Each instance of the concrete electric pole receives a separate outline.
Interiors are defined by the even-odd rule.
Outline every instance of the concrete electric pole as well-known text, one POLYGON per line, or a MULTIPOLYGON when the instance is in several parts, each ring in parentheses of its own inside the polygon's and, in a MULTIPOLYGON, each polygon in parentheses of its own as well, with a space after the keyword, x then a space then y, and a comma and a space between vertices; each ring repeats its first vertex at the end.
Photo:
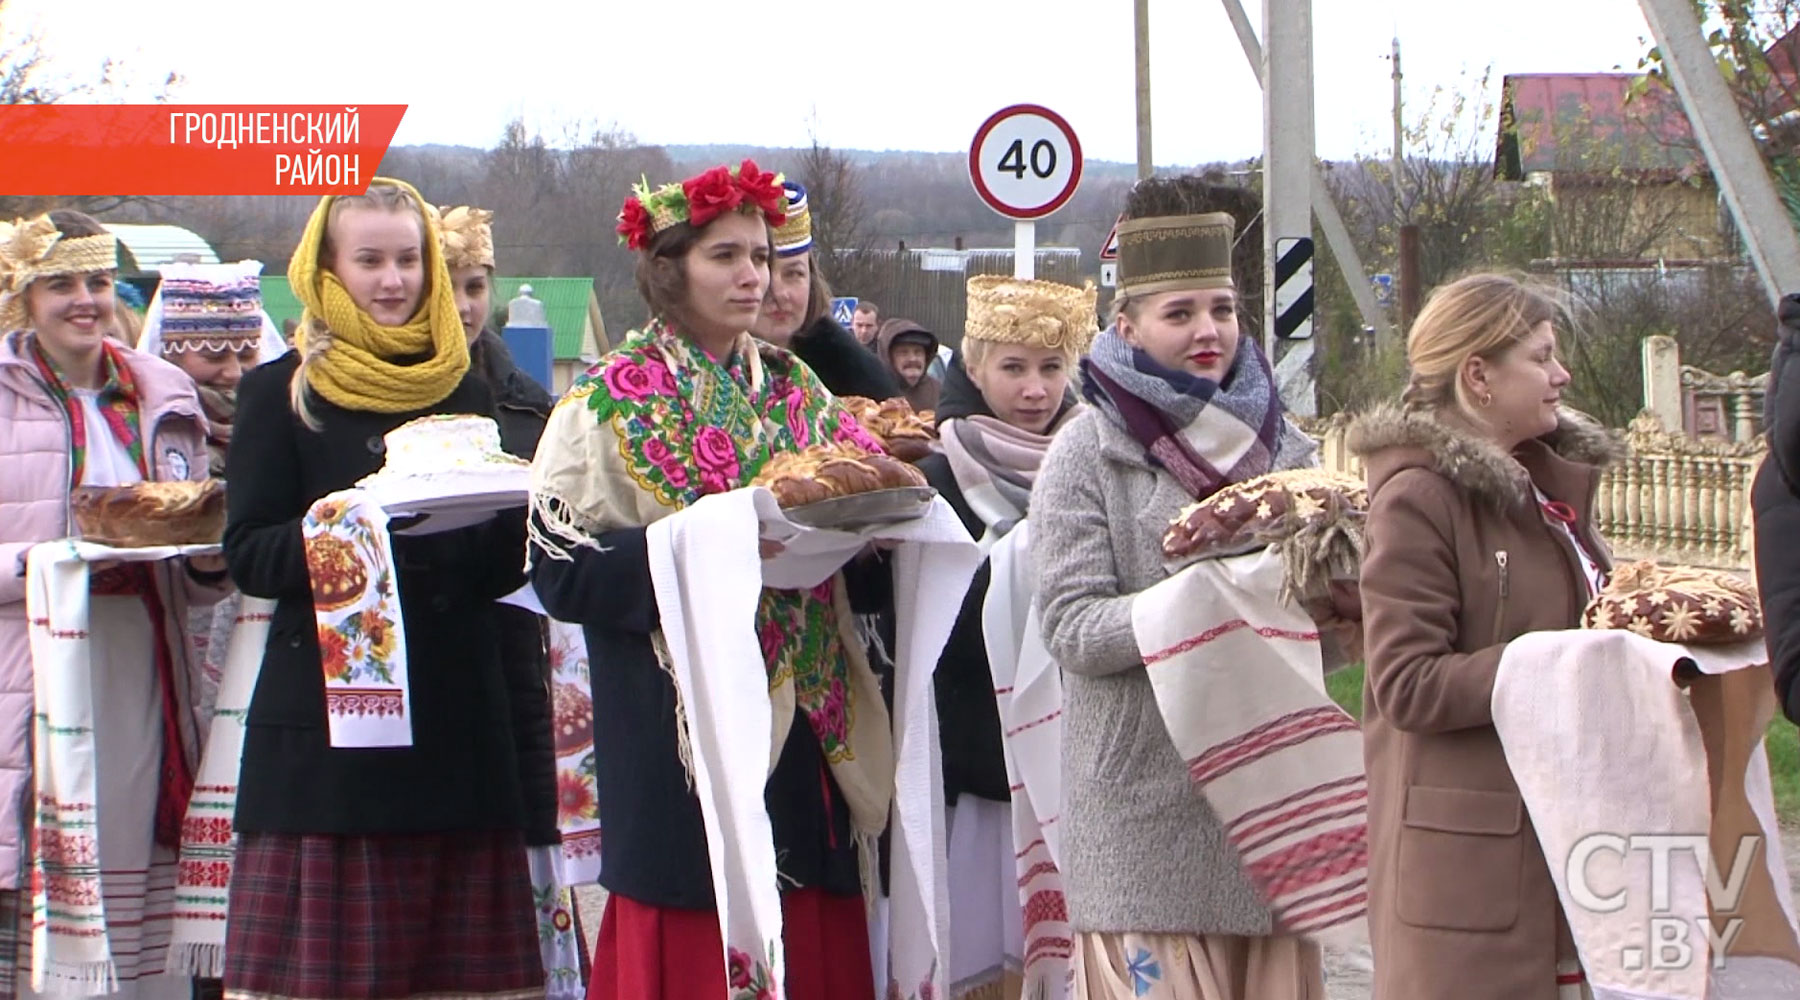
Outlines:
POLYGON ((1150 85, 1150 70, 1149 0, 1134 0, 1137 143, 1137 175, 1140 180, 1152 176, 1154 170, 1152 152, 1150 85))
MULTIPOLYGON (((1312 168, 1311 186, 1313 207, 1321 231, 1339 267, 1365 325, 1378 330, 1391 328, 1375 295, 1372 286, 1348 230, 1335 206, 1332 194, 1317 163, 1312 168)), ((1265 86, 1262 45, 1239 0, 1223 0, 1223 5, 1239 37, 1241 46, 1261 88, 1265 86)))
POLYGON ((1263 0, 1264 165, 1265 259, 1270 262, 1265 286, 1266 326, 1264 337, 1284 405, 1297 416, 1311 417, 1317 414, 1316 388, 1311 363, 1314 355, 1312 269, 1312 196, 1315 150, 1311 0, 1263 0))
POLYGON ((1708 47, 1691 0, 1639 0, 1677 92, 1772 303, 1778 303, 1783 295, 1800 291, 1800 238, 1775 188, 1753 139, 1708 47))

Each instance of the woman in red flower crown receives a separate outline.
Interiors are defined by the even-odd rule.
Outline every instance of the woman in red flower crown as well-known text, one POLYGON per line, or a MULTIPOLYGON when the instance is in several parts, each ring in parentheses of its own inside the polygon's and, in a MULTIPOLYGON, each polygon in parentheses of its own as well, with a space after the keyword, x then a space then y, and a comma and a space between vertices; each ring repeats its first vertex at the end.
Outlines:
MULTIPOLYGON (((794 355, 750 336, 769 284, 773 226, 782 224, 787 201, 779 178, 747 162, 656 189, 641 186, 620 212, 620 237, 637 255, 637 283, 652 318, 577 382, 553 411, 533 463, 529 561, 535 589, 552 617, 583 625, 593 664, 597 789, 605 830, 601 881, 611 893, 599 935, 589 1000, 643 1000, 773 996, 772 974, 763 957, 733 949, 727 969, 700 803, 695 794, 677 687, 659 654, 662 623, 648 560, 646 527, 708 496, 745 487, 773 455, 836 439, 880 450, 794 355)), ((776 714, 765 796, 779 874, 787 996, 793 1000, 863 999, 874 995, 864 897, 870 850, 886 822, 892 797, 891 733, 885 705, 848 617, 885 601, 892 583, 871 559, 809 591, 763 590, 756 625, 776 714)))

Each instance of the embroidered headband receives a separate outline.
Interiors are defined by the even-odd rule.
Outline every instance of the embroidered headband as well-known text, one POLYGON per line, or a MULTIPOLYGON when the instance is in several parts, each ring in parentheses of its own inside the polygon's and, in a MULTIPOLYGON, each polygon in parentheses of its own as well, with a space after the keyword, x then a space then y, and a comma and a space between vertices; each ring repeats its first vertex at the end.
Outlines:
POLYGON ((644 249, 652 236, 685 222, 702 228, 727 211, 759 210, 770 226, 781 227, 787 219, 788 196, 779 174, 762 171, 752 160, 746 158, 738 168, 719 166, 681 182, 666 184, 651 192, 646 178, 632 188, 633 192, 625 201, 616 226, 621 243, 634 250, 644 249))
POLYGON ((493 269, 496 265, 491 223, 494 213, 470 206, 431 208, 438 220, 445 263, 449 269, 477 266, 493 269))
POLYGON ((1054 282, 1018 279, 999 275, 980 275, 969 279, 965 339, 1008 344, 1017 344, 1063 351, 1077 357, 1085 353, 1098 330, 1096 314, 1097 291, 1091 281, 1080 289, 1054 282))
POLYGON ((12 224, 0 223, 0 325, 8 331, 23 328, 28 322, 25 306, 25 292, 33 280, 43 277, 117 269, 117 239, 112 233, 70 238, 63 236, 47 213, 31 220, 16 219, 12 224))
POLYGON ((793 182, 784 182, 783 186, 786 192, 786 220, 776 228, 774 243, 777 257, 796 257, 812 248, 811 220, 807 194, 803 187, 793 182))
POLYGON ((1220 212, 1194 215, 1148 217, 1124 221, 1118 228, 1118 280, 1120 296, 1153 294, 1161 292, 1235 287, 1230 265, 1235 221, 1232 215, 1220 212))

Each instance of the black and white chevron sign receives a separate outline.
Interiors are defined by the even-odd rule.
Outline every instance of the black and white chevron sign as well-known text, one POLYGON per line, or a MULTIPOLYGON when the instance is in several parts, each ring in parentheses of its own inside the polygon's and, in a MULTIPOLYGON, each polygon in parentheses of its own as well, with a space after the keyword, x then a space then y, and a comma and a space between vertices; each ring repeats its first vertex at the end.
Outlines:
POLYGON ((1283 238, 1277 240, 1275 275, 1275 335, 1279 340, 1305 340, 1313 335, 1313 262, 1314 246, 1312 238, 1283 238))

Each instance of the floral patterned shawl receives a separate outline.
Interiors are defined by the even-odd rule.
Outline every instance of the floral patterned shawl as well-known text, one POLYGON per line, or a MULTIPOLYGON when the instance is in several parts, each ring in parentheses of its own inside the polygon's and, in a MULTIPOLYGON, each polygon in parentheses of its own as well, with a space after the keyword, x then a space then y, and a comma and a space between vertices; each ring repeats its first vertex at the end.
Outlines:
MULTIPOLYGON (((599 548, 595 537, 606 530, 647 525, 711 495, 745 487, 774 454, 829 441, 847 441, 874 452, 882 449, 792 354, 742 335, 727 360, 716 360, 660 320, 654 320, 577 380, 551 415, 532 468, 532 542, 543 558, 568 559, 577 547, 599 548)), ((756 617, 775 712, 769 768, 773 769, 796 709, 804 712, 849 805, 857 833, 871 838, 886 826, 892 794, 893 758, 888 714, 862 644, 857 640, 841 574, 810 591, 765 590, 756 617)), ((673 670, 659 635, 653 641, 665 670, 673 670)), ((684 731, 679 738, 686 763, 688 741, 684 731)))

